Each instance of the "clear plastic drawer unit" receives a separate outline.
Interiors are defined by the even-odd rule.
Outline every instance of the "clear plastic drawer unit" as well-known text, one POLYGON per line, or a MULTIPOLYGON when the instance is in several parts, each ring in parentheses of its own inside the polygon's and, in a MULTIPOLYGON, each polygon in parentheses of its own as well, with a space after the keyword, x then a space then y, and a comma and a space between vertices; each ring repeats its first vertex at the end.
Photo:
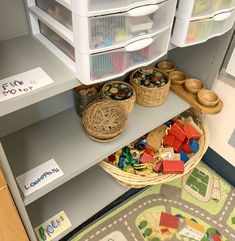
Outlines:
POLYGON ((118 1, 100 0, 89 0, 82 3, 78 1, 52 0, 30 0, 28 2, 31 25, 33 34, 52 51, 74 71, 81 82, 89 84, 115 78, 123 75, 127 72, 137 67, 147 65, 161 57, 167 53, 176 4, 176 0, 157 0, 147 1, 122 0, 118 1))
POLYGON ((235 0, 215 0, 211 1, 205 0, 180 0, 178 6, 177 10, 175 23, 171 41, 175 45, 181 47, 192 45, 204 42, 213 37, 219 36, 231 29, 234 23, 235 19, 235 0))
POLYGON ((186 20, 197 20, 203 18, 208 18, 212 17, 217 14, 230 11, 234 9, 235 7, 235 0, 180 0, 178 6, 177 13, 177 17, 186 20))

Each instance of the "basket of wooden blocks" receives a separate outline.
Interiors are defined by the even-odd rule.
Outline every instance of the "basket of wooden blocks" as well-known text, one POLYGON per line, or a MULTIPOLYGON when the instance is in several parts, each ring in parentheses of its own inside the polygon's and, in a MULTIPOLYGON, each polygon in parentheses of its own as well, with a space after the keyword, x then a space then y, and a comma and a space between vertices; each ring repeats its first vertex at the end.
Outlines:
POLYGON ((102 168, 117 180, 122 185, 133 188, 140 188, 145 186, 168 182, 180 177, 188 173, 197 166, 208 147, 209 136, 207 127, 199 113, 191 109, 168 121, 132 143, 111 155, 100 163, 101 168, 102 168))

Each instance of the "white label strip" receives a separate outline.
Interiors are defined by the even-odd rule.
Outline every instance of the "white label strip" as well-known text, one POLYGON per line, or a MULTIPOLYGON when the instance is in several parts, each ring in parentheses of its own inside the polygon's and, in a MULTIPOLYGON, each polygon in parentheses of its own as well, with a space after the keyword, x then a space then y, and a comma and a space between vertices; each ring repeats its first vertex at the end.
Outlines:
POLYGON ((71 223, 64 211, 62 211, 60 212, 40 225, 34 229, 37 237, 39 241, 49 241, 53 239, 73 225, 71 223))
POLYGON ((34 192, 50 183, 56 179, 64 175, 64 174, 54 159, 52 159, 48 161, 23 174, 17 177, 16 178, 17 181, 24 195, 26 196, 34 192))
POLYGON ((12 76, 4 79, 0 80, 0 102, 28 93, 39 88, 50 84, 54 82, 42 69, 42 68, 38 67, 29 71, 12 76))

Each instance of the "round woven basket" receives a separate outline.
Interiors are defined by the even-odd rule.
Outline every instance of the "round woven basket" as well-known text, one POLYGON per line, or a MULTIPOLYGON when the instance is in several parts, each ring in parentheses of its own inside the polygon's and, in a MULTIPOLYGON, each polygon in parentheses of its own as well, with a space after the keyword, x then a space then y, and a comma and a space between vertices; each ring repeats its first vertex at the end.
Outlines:
POLYGON ((175 179, 179 178, 185 175, 195 168, 200 161, 202 157, 206 151, 208 147, 209 138, 209 134, 208 129, 205 123, 200 118, 200 124, 203 131, 203 134, 199 140, 200 148, 196 154, 185 164, 184 173, 182 174, 160 174, 154 173, 150 175, 142 176, 122 171, 122 170, 115 166, 105 161, 105 160, 101 162, 100 163, 101 168, 103 169, 115 178, 116 178, 119 183, 127 187, 136 188, 140 188, 145 186, 158 184, 171 181, 175 179))
POLYGON ((136 95, 135 91, 132 86, 127 83, 123 81, 111 81, 104 84, 104 86, 102 88, 102 95, 104 98, 112 100, 118 103, 119 103, 124 106, 127 112, 128 113, 129 113, 133 110, 134 104, 136 100, 136 95), (106 86, 111 85, 113 84, 121 84, 125 85, 132 90, 133 94, 130 98, 123 100, 114 100, 109 96, 106 95, 104 89, 105 91, 106 86))
POLYGON ((87 106, 83 113, 82 121, 85 131, 86 135, 92 139, 99 141, 108 141, 113 139, 119 135, 125 129, 128 117, 128 115, 124 107, 114 101, 110 100, 103 100, 105 99, 93 102, 87 106))
POLYGON ((164 103, 167 97, 169 91, 170 85, 170 80, 168 75, 163 71, 159 69, 155 68, 152 68, 159 72, 168 80, 167 84, 162 87, 150 88, 143 86, 135 82, 134 79, 135 73, 139 71, 144 68, 140 68, 138 69, 137 69, 132 73, 130 78, 130 82, 136 92, 136 97, 137 95, 136 102, 139 104, 145 106, 156 106, 160 105, 164 103))

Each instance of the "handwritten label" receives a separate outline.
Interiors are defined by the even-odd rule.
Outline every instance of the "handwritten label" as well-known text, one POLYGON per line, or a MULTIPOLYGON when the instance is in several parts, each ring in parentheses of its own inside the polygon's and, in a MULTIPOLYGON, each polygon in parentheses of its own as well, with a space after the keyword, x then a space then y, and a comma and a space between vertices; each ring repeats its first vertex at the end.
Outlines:
POLYGON ((29 71, 19 74, 0 80, 0 102, 19 96, 37 89, 41 87, 45 86, 54 82, 42 69, 42 68, 38 67, 29 71))
POLYGON ((64 175, 64 174, 54 159, 52 159, 48 161, 23 174, 17 177, 16 178, 17 181, 24 195, 26 196, 32 193, 48 184, 58 178, 64 175))
POLYGON ((49 241, 53 239, 70 227, 73 225, 71 223, 64 211, 62 211, 49 219, 45 222, 34 229, 37 237, 39 241, 49 241))

